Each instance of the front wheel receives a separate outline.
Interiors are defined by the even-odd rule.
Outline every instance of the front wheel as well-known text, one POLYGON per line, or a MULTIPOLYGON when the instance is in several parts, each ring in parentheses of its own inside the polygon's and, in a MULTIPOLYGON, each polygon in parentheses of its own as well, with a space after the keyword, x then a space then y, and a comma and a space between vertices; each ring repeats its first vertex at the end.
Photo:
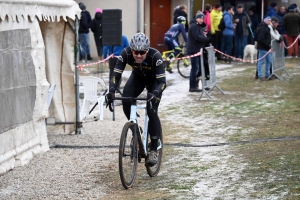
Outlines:
POLYGON ((185 78, 189 78, 190 76, 191 67, 191 63, 190 58, 185 58, 181 60, 178 60, 177 65, 178 71, 181 76, 185 78))
MULTIPOLYGON (((146 164, 146 166, 147 172, 150 177, 155 177, 159 173, 161 165, 162 160, 163 148, 163 137, 161 132, 160 134, 160 138, 158 142, 157 152, 158 160, 157 164, 156 164, 152 166, 146 164)), ((149 144, 150 138, 150 134, 148 134, 148 154, 150 151, 150 142, 149 144)))
POLYGON ((136 170, 137 168, 137 156, 138 158, 137 149, 137 143, 136 124, 135 124, 131 122, 127 122, 124 126, 122 132, 120 140, 119 151, 119 171, 121 182, 125 189, 132 187, 135 177, 136 170))

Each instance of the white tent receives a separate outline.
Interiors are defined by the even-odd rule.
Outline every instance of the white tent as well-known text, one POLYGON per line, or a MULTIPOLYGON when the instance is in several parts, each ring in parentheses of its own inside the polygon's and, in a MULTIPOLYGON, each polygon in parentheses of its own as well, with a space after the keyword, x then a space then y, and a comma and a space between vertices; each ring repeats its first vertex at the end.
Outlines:
MULTIPOLYGON (((78 4, 72 0, 0 0, 0 106, 0 174, 5 172, 17 166, 26 164, 35 154, 49 150, 45 120, 48 116, 55 117, 59 122, 76 121, 76 103, 74 83, 74 74, 75 66, 74 53, 76 44, 75 39, 75 23, 76 16, 80 17, 80 10, 78 4), (50 108, 48 111, 47 100, 47 95, 49 86, 55 84, 56 87, 50 108)), ((68 125, 63 124, 55 127, 55 132, 69 134, 75 130, 75 124, 68 125)))

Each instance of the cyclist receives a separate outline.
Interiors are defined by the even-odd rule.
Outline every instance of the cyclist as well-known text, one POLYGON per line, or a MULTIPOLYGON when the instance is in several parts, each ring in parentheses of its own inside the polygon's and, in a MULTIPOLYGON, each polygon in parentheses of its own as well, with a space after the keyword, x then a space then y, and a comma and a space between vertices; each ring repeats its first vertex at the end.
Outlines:
POLYGON ((174 58, 179 56, 181 52, 181 49, 179 45, 178 39, 178 35, 181 33, 186 44, 187 40, 187 36, 185 30, 186 17, 180 16, 178 17, 177 18, 177 24, 172 25, 169 30, 165 33, 164 40, 165 43, 169 51, 174 49, 174 54, 172 53, 168 56, 168 60, 170 60, 170 64, 167 70, 169 73, 173 73, 172 70, 172 65, 171 63, 173 62, 174 58))
MULTIPOLYGON (((115 66, 112 78, 110 81, 109 92, 106 96, 107 104, 111 104, 114 98, 114 95, 123 71, 127 64, 131 66, 133 69, 129 79, 125 85, 123 92, 123 97, 138 97, 146 87, 148 93, 147 94, 148 102, 147 111, 149 119, 149 132, 151 140, 150 153, 146 163, 152 165, 157 164, 157 148, 159 136, 161 132, 161 123, 157 113, 160 100, 163 92, 166 86, 166 77, 162 57, 159 51, 151 47, 150 46, 150 42, 147 36, 143 33, 137 33, 131 38, 130 46, 123 49, 115 66), (153 110, 149 110, 149 104, 151 101, 153 110)), ((122 101, 124 113, 129 120, 130 117, 130 111, 131 103, 127 101, 122 101)))

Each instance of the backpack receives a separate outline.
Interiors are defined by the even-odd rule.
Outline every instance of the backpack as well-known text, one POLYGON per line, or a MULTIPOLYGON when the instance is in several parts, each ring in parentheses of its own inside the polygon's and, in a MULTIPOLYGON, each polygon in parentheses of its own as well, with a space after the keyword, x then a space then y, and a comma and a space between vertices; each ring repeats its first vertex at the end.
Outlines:
POLYGON ((219 30, 222 31, 226 28, 225 27, 224 15, 221 19, 219 24, 218 27, 219 30))

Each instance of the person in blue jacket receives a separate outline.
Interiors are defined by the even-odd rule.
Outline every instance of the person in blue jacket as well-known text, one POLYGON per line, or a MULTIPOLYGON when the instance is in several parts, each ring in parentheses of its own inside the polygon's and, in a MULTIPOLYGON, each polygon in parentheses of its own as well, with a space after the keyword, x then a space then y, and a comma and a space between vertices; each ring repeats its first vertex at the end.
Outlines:
MULTIPOLYGON (((223 35, 223 46, 222 48, 226 54, 232 56, 233 54, 233 44, 234 32, 235 26, 233 22, 234 8, 232 5, 228 5, 223 13, 224 22, 225 24, 225 28, 222 33, 223 35)), ((226 56, 224 61, 227 62, 227 60, 230 64, 232 60, 233 59, 226 56)))
MULTIPOLYGON (((174 53, 171 54, 167 57, 170 59, 176 58, 180 55, 181 51, 181 49, 178 41, 178 37, 180 33, 181 33, 186 44, 187 42, 187 36, 185 30, 186 17, 180 16, 177 19, 177 24, 172 25, 168 31, 166 32, 164 37, 164 41, 169 51, 170 50, 174 50, 174 53)), ((171 63, 168 69, 167 68, 168 72, 172 73, 171 63)))
POLYGON ((266 14, 266 16, 273 17, 275 16, 276 18, 277 12, 277 4, 273 2, 270 4, 270 6, 267 11, 266 14))
POLYGON ((114 54, 114 56, 115 57, 110 58, 109 61, 109 70, 110 68, 109 76, 109 80, 111 80, 115 65, 116 65, 118 59, 115 56, 120 56, 121 51, 125 48, 129 46, 129 44, 128 40, 126 36, 122 35, 122 45, 120 46, 104 46, 103 49, 103 55, 105 60, 109 55, 114 54))

